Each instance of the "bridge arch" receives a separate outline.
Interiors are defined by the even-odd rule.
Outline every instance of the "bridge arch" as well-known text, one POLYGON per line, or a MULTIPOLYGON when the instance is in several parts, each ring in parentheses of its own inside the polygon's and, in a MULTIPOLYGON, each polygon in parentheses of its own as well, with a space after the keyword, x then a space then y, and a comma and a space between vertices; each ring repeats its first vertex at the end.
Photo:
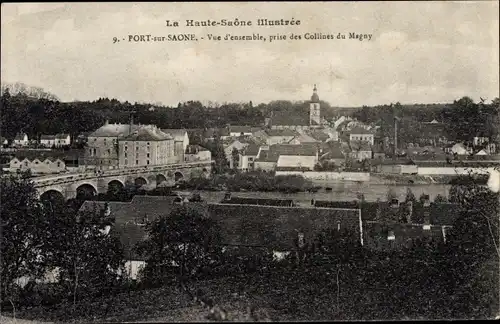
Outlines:
POLYGON ((167 178, 162 174, 157 174, 156 177, 156 182, 157 186, 161 184, 163 182, 167 181, 167 178))
POLYGON ((138 177, 134 179, 134 183, 136 187, 137 186, 140 187, 148 184, 148 180, 147 182, 146 178, 142 177, 138 177))
POLYGON ((117 179, 112 179, 114 180, 109 181, 107 185, 107 192, 115 193, 120 191, 124 189, 125 185, 123 182, 117 179))
POLYGON ((93 185, 89 183, 83 183, 76 188, 76 197, 79 198, 84 199, 88 199, 93 197, 98 194, 97 188, 93 185))
POLYGON ((54 189, 49 189, 41 194, 40 197, 40 201, 45 202, 49 202, 47 201, 54 202, 63 202, 65 201, 65 197, 63 193, 61 191, 54 189))
POLYGON ((174 179, 175 181, 179 181, 184 179, 184 174, 182 172, 178 171, 177 170, 174 174, 174 179))

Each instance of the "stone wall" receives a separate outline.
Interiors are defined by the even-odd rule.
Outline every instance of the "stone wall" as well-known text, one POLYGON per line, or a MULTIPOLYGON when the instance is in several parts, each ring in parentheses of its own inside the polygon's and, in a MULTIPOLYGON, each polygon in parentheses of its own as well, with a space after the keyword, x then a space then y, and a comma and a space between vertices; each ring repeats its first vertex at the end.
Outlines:
POLYGON ((324 181, 333 180, 356 181, 370 181, 370 173, 366 172, 338 172, 316 171, 307 171, 303 172, 297 171, 277 171, 275 175, 300 175, 307 179, 314 180, 320 180, 324 181))

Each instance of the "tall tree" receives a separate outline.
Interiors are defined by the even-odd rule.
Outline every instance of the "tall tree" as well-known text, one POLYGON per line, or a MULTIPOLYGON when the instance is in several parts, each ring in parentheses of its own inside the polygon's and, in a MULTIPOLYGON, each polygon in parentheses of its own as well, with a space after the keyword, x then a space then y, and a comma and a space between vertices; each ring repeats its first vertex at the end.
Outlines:
POLYGON ((146 228, 148 235, 146 240, 138 245, 137 251, 146 257, 146 266, 144 270, 145 279, 154 282, 162 282, 168 278, 190 279, 208 270, 214 270, 219 263, 222 251, 220 244, 219 228, 213 220, 186 206, 182 206, 168 214, 149 222, 146 228))

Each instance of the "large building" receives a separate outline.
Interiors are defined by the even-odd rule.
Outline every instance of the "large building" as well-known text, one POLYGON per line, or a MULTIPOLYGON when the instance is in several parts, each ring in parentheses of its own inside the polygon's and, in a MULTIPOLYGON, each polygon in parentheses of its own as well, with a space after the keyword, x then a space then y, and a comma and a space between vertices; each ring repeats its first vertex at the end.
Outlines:
POLYGON ((130 134, 119 139, 118 142, 119 168, 161 165, 174 163, 178 163, 175 153, 175 139, 170 135, 165 133, 153 125, 146 125, 138 128, 130 134))
POLYGON ((137 125, 132 122, 129 124, 119 124, 106 122, 105 125, 88 135, 87 146, 85 153, 85 165, 88 167, 102 170, 111 169, 116 169, 122 167, 128 167, 154 165, 174 163, 183 163, 185 150, 189 144, 189 139, 185 130, 165 130, 170 133, 161 130, 154 125, 137 125))

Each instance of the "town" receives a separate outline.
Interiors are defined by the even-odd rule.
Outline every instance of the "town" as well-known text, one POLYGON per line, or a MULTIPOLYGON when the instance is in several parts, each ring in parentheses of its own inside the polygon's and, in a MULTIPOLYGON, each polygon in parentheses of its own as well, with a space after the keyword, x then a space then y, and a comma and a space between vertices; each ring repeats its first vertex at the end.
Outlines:
MULTIPOLYGON (((136 251, 149 237, 147 224, 161 219, 166 215, 205 214, 217 227, 221 248, 248 249, 249 257, 265 268, 262 249, 267 249, 273 264, 283 266, 287 261, 300 268, 314 260, 325 234, 339 236, 364 253, 411 253, 423 245, 431 253, 446 250, 457 234, 452 230, 467 207, 462 203, 464 181, 469 178, 482 187, 495 173, 500 163, 498 151, 498 129, 486 123, 462 137, 454 136, 447 120, 438 120, 439 112, 433 111, 435 117, 418 122, 419 136, 406 137, 404 107, 398 103, 387 107, 391 115, 389 120, 366 118, 370 108, 365 107, 328 118, 328 112, 323 112, 318 90, 314 84, 311 98, 295 105, 294 115, 286 110, 268 110, 262 121, 247 119, 251 123, 209 128, 165 128, 161 125, 143 123, 140 109, 151 115, 165 113, 167 108, 148 106, 125 110, 128 123, 106 119, 96 129, 77 133, 78 129, 42 134, 25 128, 2 137, 3 179, 19 179, 14 181, 29 181, 37 199, 52 206, 73 206, 81 216, 96 213, 107 219, 100 231, 116 238, 124 248, 122 274, 134 282, 147 282, 145 271, 150 265, 147 255, 136 251)), ((3 116, 17 104, 30 102, 45 105, 55 102, 32 98, 21 92, 12 96, 6 87, 2 95, 3 116)), ((452 105, 472 105, 487 115, 485 119, 498 118, 498 101, 474 103, 465 96, 452 105)), ((55 267, 42 276, 41 283, 52 284, 59 282, 60 267, 55 267)), ((21 276, 14 281, 21 287, 29 287, 32 280, 29 276, 21 276)), ((245 109, 255 109, 249 103, 245 109)))
POLYGON ((498 42, 499 1, 439 2, 366 2, 271 2, 123 3, 4 3, 1 12, 2 40, 0 99, 0 323, 263 322, 500 319, 500 110, 498 42))

